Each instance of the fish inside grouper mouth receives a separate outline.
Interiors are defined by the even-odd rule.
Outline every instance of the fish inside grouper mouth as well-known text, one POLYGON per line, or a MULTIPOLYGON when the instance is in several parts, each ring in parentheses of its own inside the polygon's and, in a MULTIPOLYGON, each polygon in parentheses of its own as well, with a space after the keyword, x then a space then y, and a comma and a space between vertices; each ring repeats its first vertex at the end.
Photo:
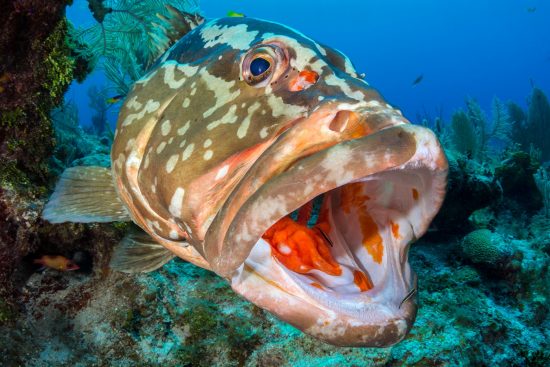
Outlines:
POLYGON ((416 277, 408 263, 409 245, 424 234, 440 207, 445 194, 447 161, 439 142, 429 129, 411 124, 359 76, 347 56, 281 24, 250 18, 225 18, 204 22, 200 17, 174 12, 173 29, 191 29, 183 38, 175 40, 146 75, 134 85, 121 110, 112 151, 112 172, 98 167, 74 167, 65 172, 42 216, 52 222, 132 220, 143 230, 129 234, 115 250, 111 266, 117 270, 131 272, 155 270, 176 256, 223 276, 238 294, 306 333, 336 346, 387 346, 404 339, 416 316, 416 277), (188 28, 174 26, 175 21, 188 22, 188 28), (106 193, 99 199, 97 186, 106 193))

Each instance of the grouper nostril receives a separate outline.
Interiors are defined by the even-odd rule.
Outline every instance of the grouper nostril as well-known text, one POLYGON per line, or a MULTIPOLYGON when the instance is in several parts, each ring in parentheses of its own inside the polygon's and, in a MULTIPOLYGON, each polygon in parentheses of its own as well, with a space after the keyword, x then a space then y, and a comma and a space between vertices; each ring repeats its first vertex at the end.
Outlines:
POLYGON ((346 128, 350 119, 351 115, 354 112, 346 111, 339 111, 336 115, 335 117, 330 124, 329 127, 332 131, 339 132, 343 132, 346 128))

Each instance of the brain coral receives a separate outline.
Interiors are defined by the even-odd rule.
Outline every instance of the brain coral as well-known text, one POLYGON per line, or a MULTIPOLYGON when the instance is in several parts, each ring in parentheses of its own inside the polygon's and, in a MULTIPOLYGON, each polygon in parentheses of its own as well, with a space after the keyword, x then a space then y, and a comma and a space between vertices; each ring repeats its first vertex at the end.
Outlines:
POLYGON ((495 233, 487 229, 480 229, 472 232, 465 236, 461 244, 462 251, 466 258, 477 264, 483 264, 492 266, 496 266, 509 256, 510 252, 505 246, 502 237, 495 233))

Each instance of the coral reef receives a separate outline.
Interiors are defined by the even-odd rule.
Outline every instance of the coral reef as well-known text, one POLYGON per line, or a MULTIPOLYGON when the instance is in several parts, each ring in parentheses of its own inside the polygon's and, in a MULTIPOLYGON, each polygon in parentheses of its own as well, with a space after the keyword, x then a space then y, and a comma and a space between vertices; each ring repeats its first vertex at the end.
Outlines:
POLYGON ((472 232, 464 237, 461 243, 461 249, 467 259, 475 264, 482 264, 491 267, 497 267, 503 263, 511 254, 502 237, 487 229, 480 229, 472 232))
POLYGON ((539 211, 542 207, 542 197, 536 186, 534 175, 537 171, 540 165, 530 154, 520 151, 516 151, 509 154, 499 165, 495 170, 495 177, 501 185, 504 195, 509 199, 515 201, 516 204, 529 211, 539 211))
POLYGON ((535 183, 541 195, 542 199, 542 203, 544 210, 544 216, 550 219, 550 177, 547 172, 545 168, 540 168, 534 176, 535 183))
POLYGON ((449 178, 447 195, 443 204, 442 208, 434 220, 433 227, 441 231, 448 233, 466 232, 469 228, 469 224, 468 219, 473 212, 491 205, 498 201, 501 196, 501 188, 495 182, 490 171, 481 167, 475 160, 469 159, 462 154, 451 151, 446 151, 449 162, 449 178))
MULTIPOLYGON (((126 366, 137 365, 162 366, 335 366, 518 365, 536 365, 548 358, 549 323, 547 297, 550 278, 548 272, 549 258, 533 246, 534 241, 520 241, 515 245, 523 255, 516 260, 517 267, 500 277, 487 276, 482 270, 460 263, 455 255, 456 247, 447 243, 420 242, 412 248, 411 261, 419 277, 419 313, 413 331, 402 343, 387 349, 340 348, 329 346, 299 332, 234 294, 226 282, 211 273, 176 259, 157 272, 133 276, 103 271, 64 273, 49 271, 32 274, 22 286, 28 312, 11 322, 12 328, 0 328, 0 356, 9 357, 13 364, 22 363, 31 366, 72 364, 126 366)), ((77 238, 84 239, 87 234, 83 227, 77 227, 77 238)), ((106 260, 97 259, 99 269, 106 260)), ((67 227, 67 234, 76 229, 67 227)))
POLYGON ((531 145, 539 149, 541 153, 541 157, 543 161, 550 160, 550 131, 547 126, 550 126, 550 104, 544 92, 538 88, 534 88, 530 98, 528 111, 526 115, 518 105, 511 103, 509 106, 509 113, 512 118, 514 135, 517 142, 519 142, 524 150, 529 150, 531 145))

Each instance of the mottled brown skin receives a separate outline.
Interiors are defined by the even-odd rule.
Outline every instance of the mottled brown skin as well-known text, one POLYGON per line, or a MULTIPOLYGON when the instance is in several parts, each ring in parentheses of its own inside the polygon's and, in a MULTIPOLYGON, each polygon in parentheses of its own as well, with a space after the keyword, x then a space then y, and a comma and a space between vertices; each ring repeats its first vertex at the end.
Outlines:
MULTIPOLYGON (((404 117, 361 79, 345 56, 279 24, 243 18, 215 20, 202 25, 183 38, 164 55, 150 73, 135 85, 122 108, 112 152, 113 174, 119 195, 136 223, 167 249, 199 266, 212 270, 232 283, 234 290, 256 304, 309 334, 336 345, 363 346, 386 346, 401 340, 412 325, 417 311, 414 297, 402 302, 411 287, 415 287, 415 278, 407 262, 408 245, 425 231, 441 204, 445 189, 447 162, 436 137, 428 129, 410 125, 404 117), (370 177, 385 180, 397 187, 395 195, 388 197, 390 207, 383 218, 408 221, 396 238, 383 243, 384 263, 374 262, 372 272, 380 272, 380 283, 397 284, 400 289, 377 289, 382 296, 389 291, 387 308, 383 297, 371 302, 366 295, 358 298, 357 305, 374 314, 373 322, 349 312, 331 308, 285 277, 285 270, 274 262, 273 279, 257 270, 248 261, 263 233, 278 220, 317 196, 353 182, 361 182, 370 177), (247 69, 251 59, 261 52, 273 56, 274 67, 267 78, 255 83, 247 69), (402 188, 398 184, 417 180, 422 186, 420 195, 411 196, 415 186, 402 188), (404 205, 396 205, 391 197, 403 198, 404 205), (405 212, 394 214, 402 206, 405 212)), ((377 203, 384 214, 385 204, 377 203)), ((373 184, 365 184, 365 189, 374 188, 373 184)))

